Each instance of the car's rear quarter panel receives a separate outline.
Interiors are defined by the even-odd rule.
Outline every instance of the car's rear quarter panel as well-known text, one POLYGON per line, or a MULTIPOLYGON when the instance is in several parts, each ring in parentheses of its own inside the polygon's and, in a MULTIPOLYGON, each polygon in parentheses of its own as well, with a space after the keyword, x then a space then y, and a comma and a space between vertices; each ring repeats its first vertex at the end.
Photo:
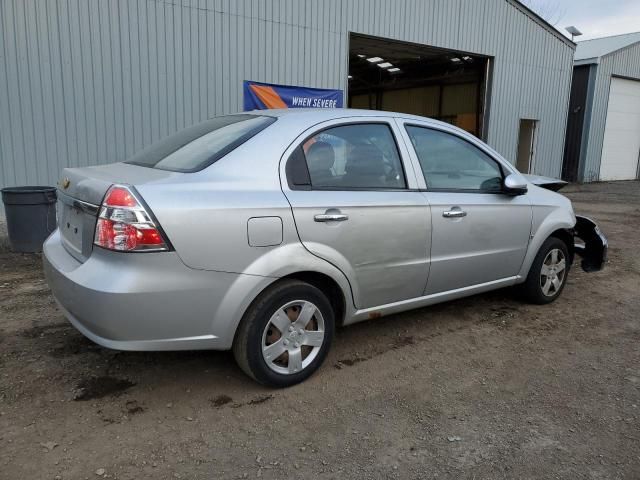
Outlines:
MULTIPOLYGON (((288 124, 281 118, 274 125, 203 171, 172 178, 170 182, 154 182, 137 185, 137 189, 154 214, 182 262, 191 269, 241 274, 225 293, 218 310, 211 313, 212 330, 217 335, 226 330, 231 333, 222 343, 231 345, 235 328, 241 317, 241 313, 262 290, 279 278, 299 272, 317 272, 328 276, 336 282, 344 293, 348 312, 353 310, 351 286, 344 274, 337 268, 306 250, 300 241, 290 206, 281 188, 278 166, 284 151, 304 128, 304 124, 288 124), (280 242, 265 242, 265 246, 257 246, 249 237, 249 222, 258 218, 278 218, 281 222, 280 242), (265 278, 257 286, 247 280, 253 277, 265 278)), ((278 222, 270 222, 269 227, 273 238, 273 228, 278 222)))
POLYGON ((199 269, 263 275, 267 272, 253 272, 249 267, 255 260, 269 251, 290 243, 299 241, 289 205, 280 187, 277 167, 288 136, 277 133, 282 131, 276 123, 214 164, 199 172, 184 174, 170 182, 146 183, 136 187, 155 215, 176 251, 185 264, 192 268, 199 269), (250 247, 248 236, 248 221, 257 217, 279 217, 282 221, 282 238, 280 244, 263 247, 250 247))

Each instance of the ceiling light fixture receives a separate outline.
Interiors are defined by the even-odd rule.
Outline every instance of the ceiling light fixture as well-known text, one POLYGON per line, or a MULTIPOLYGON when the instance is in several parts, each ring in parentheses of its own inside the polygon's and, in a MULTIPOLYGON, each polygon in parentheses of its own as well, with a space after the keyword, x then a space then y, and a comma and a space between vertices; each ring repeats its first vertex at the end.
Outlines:
POLYGON ((394 66, 390 63, 388 62, 384 62, 382 63, 378 63, 377 66, 381 68, 389 68, 394 66))
POLYGON ((369 57, 371 58, 367 58, 367 62, 368 61, 372 63, 378 63, 383 61, 383 58, 379 57, 369 57))
POLYGON ((396 67, 392 67, 394 68, 389 68, 387 71, 391 73, 399 73, 401 71, 400 68, 396 67))

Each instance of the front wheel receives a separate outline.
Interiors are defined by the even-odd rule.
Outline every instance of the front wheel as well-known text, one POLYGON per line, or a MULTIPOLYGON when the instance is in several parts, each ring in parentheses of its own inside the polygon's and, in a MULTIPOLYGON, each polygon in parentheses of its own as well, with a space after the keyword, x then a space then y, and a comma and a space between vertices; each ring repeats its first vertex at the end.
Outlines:
POLYGON ((569 271, 569 254, 566 244, 558 238, 554 237, 550 237, 542 245, 532 264, 526 281, 520 287, 520 291, 525 300, 529 301, 536 304, 545 304, 550 303, 559 297, 566 283, 569 271))
POLYGON ((287 387, 301 382, 310 376, 321 365, 329 350, 334 332, 334 313, 329 301, 322 291, 307 283, 295 280, 286 280, 277 283, 261 294, 247 311, 238 329, 233 347, 234 355, 238 364, 244 372, 259 382, 273 387, 287 387))

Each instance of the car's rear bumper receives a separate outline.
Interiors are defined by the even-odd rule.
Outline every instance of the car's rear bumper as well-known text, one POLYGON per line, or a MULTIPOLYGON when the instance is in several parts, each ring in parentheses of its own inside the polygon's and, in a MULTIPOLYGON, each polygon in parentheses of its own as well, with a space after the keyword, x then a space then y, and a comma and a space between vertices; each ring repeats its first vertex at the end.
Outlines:
POLYGON ((603 269, 607 259, 608 247, 608 241, 595 222, 586 217, 576 216, 576 224, 574 228, 574 239, 575 237, 574 251, 582 257, 581 265, 584 271, 589 272, 595 272, 603 269))
POLYGON ((246 307, 246 299, 234 293, 237 284, 241 283, 246 295, 259 288, 266 278, 221 272, 194 270, 184 265, 175 252, 141 253, 113 252, 96 247, 86 262, 80 263, 66 251, 56 230, 44 244, 43 257, 45 275, 55 298, 71 323, 82 333, 95 342, 106 347, 121 350, 173 350, 196 349, 226 349, 230 347, 237 323, 246 307))

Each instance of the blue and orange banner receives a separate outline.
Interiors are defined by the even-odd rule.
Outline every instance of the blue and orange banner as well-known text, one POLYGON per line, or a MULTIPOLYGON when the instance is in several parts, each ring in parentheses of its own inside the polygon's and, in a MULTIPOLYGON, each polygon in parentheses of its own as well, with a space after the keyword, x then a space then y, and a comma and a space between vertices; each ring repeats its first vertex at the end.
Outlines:
POLYGON ((244 111, 252 110, 294 108, 343 108, 343 94, 342 90, 323 89, 270 84, 250 81, 243 81, 244 105, 244 111))

